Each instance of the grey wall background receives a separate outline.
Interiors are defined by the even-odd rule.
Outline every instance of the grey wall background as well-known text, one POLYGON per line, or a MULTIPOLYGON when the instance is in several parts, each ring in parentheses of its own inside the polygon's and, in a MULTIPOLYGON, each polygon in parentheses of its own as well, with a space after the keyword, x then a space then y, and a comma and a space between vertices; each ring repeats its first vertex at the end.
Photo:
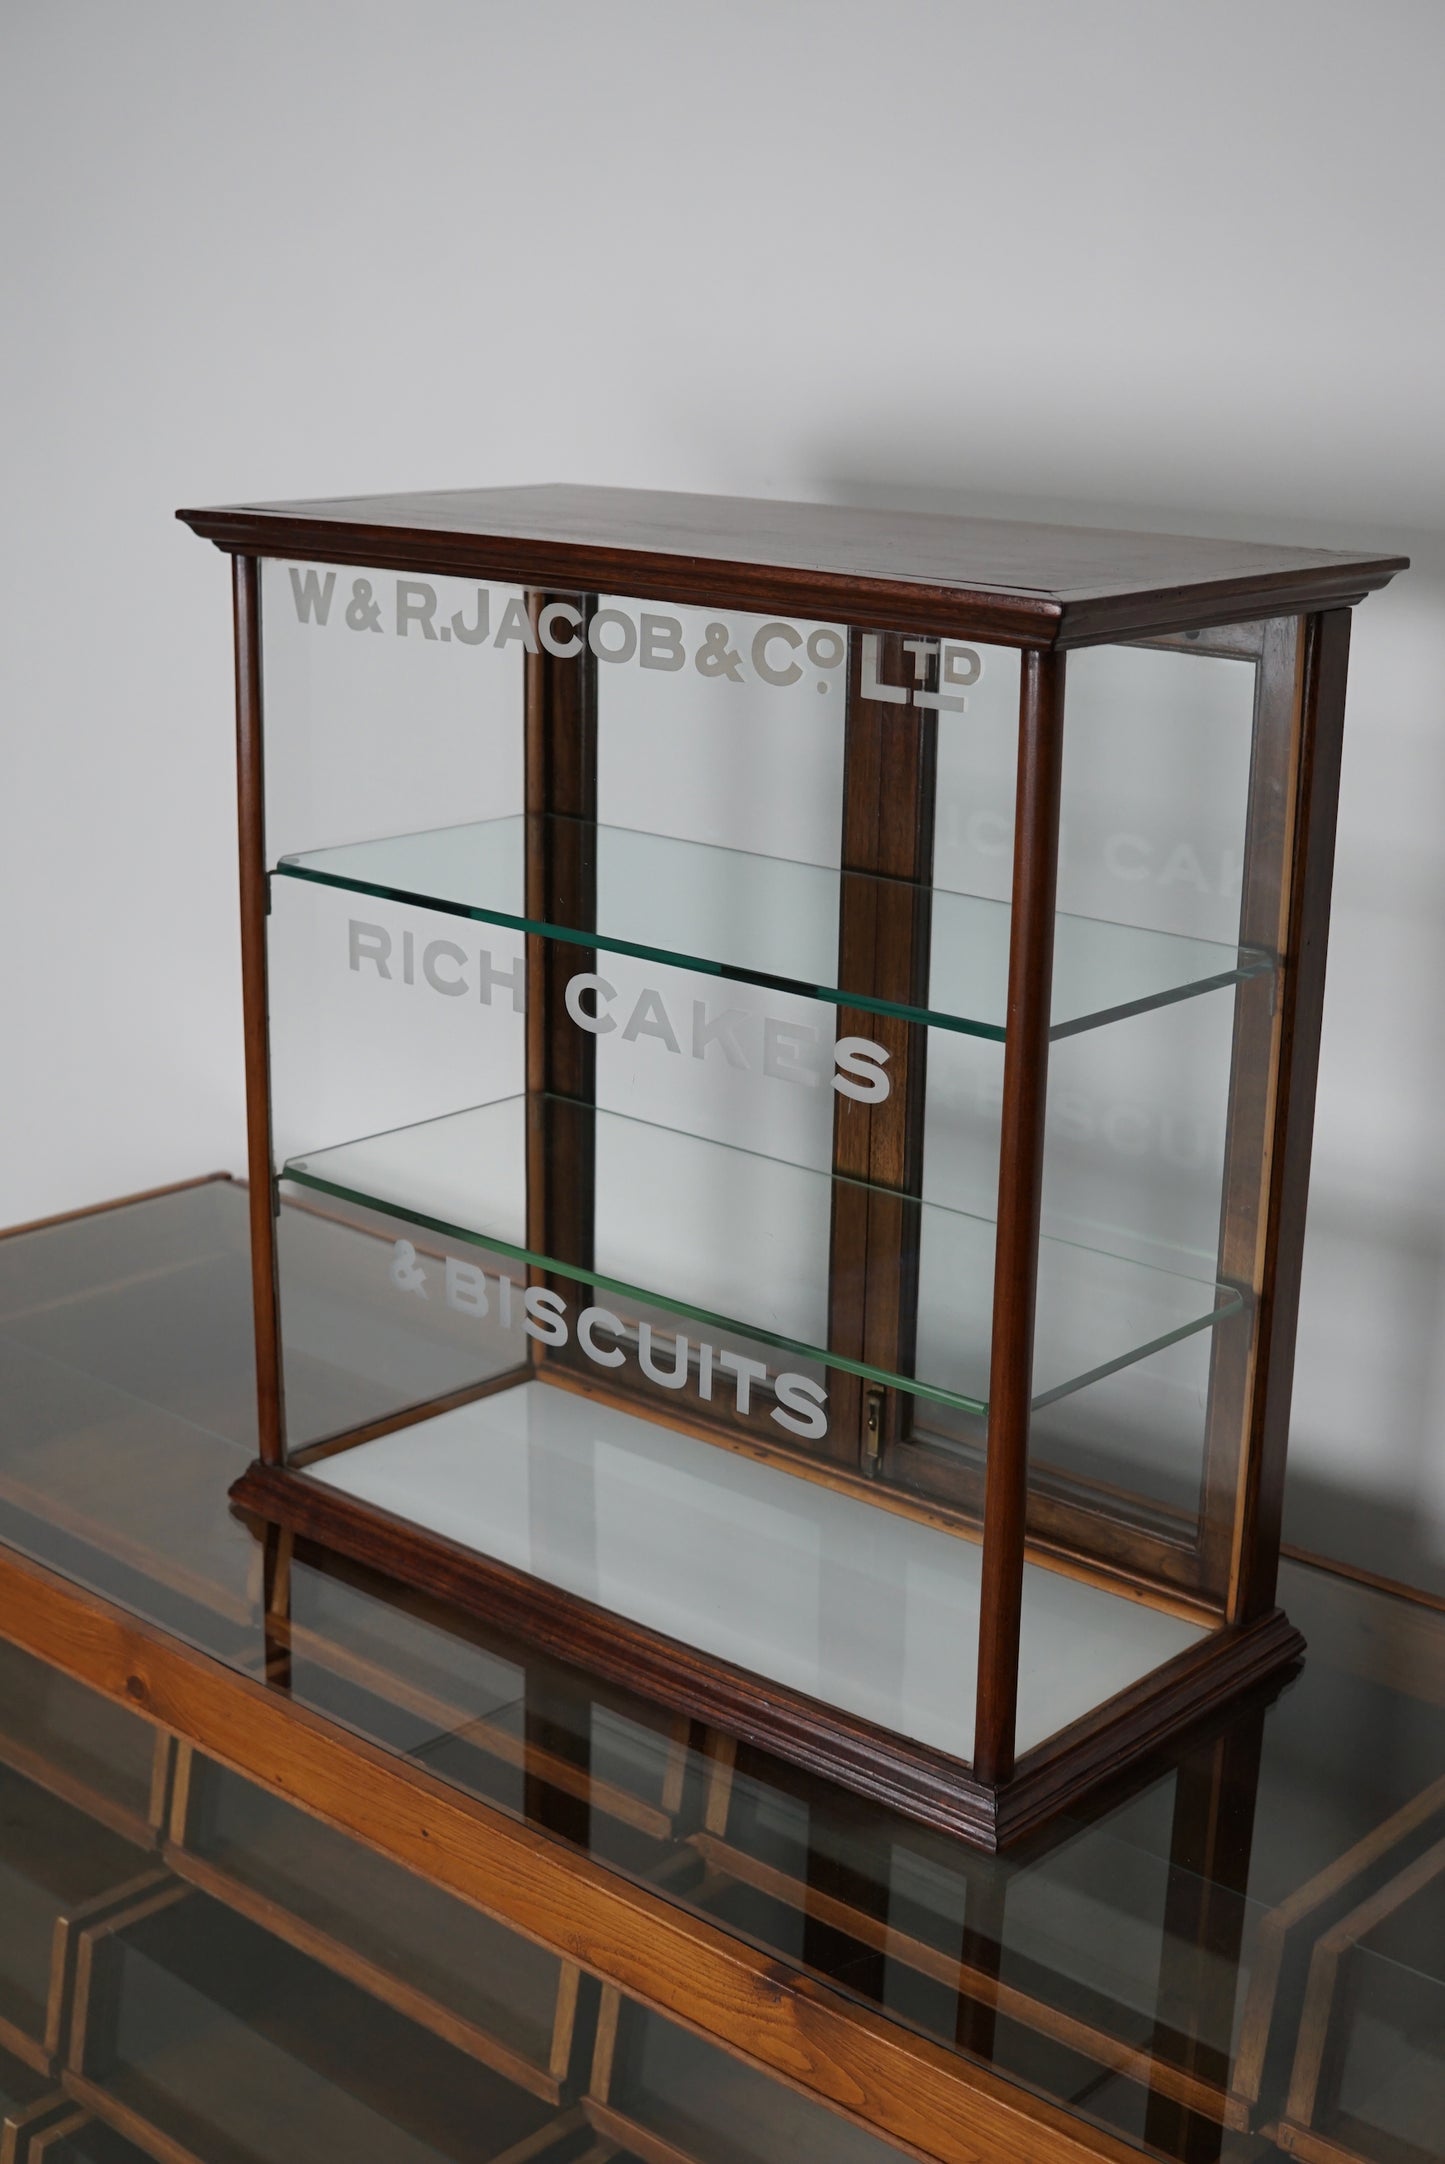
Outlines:
POLYGON ((179 0, 8 0, 0 14, 0 221, 4 252, 1 890, 0 1223, 242 1161, 242 1110, 225 563, 171 521, 177 503, 550 478, 933 506, 1411 551, 1417 569, 1358 615, 1296 1415, 1290 1529, 1298 1541, 1445 1592, 1445 851, 1445 528, 1443 11, 1431 0, 1214 0, 871 0, 413 0, 251 0, 244 10, 179 0))

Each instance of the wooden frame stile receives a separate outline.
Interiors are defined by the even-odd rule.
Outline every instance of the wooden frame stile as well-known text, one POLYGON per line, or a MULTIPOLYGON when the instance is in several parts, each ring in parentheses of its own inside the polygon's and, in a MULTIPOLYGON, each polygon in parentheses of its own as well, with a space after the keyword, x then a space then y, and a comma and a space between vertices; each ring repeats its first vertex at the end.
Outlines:
POLYGON ((1008 994, 1001 1129, 974 1753, 974 1775, 989 1788, 1001 1787, 1014 1773, 1037 1278, 1044 1158, 1044 1133, 1063 752, 1065 657, 1028 653, 1022 662, 1008 994))
POLYGON ((253 1306, 255 1335, 259 1450, 262 1463, 280 1467, 285 1457, 284 1375, 282 1366, 277 1212, 279 1206, 272 1147, 267 932, 269 909, 266 852, 260 567, 257 555, 236 554, 233 569, 242 983, 253 1306))
MULTIPOLYGON (((1273 971, 1237 985, 1216 1277, 1242 1292, 1245 1312, 1216 1327, 1211 1347, 1198 1536, 1186 1560, 1195 1588, 1227 1613, 1235 1515, 1244 1458, 1250 1443, 1250 1401, 1262 1324, 1260 1305, 1268 1212, 1272 1130, 1280 1073, 1279 1054, 1285 1001, 1293 997, 1293 980, 1281 988, 1273 971)), ((1295 859, 1295 819, 1301 807, 1295 781, 1302 723, 1304 626, 1300 619, 1284 619, 1254 628, 1251 641, 1258 677, 1241 890, 1239 943, 1285 959, 1289 953, 1289 906, 1295 859)))
POLYGON ((1321 1033, 1340 779, 1351 615, 1345 608, 1305 617, 1300 662, 1300 729, 1281 952, 1285 958, 1264 1207, 1249 1431, 1238 1461, 1237 1493, 1225 1613, 1230 1624, 1250 1624, 1275 1611, 1287 1447, 1321 1033))
MULTIPOLYGON (((525 901, 529 918, 588 926, 595 923, 598 762, 597 663, 584 638, 596 601, 589 596, 576 611, 584 634, 574 655, 560 657, 544 648, 525 657, 524 702, 525 901)), ((553 1117, 554 1101, 596 1109, 596 1038, 571 1025, 565 1006, 566 979, 578 966, 591 967, 593 951, 526 935, 527 1243, 536 1252, 565 1256, 585 1267, 592 1262, 595 1203, 595 1122, 553 1117)), ((527 600, 534 627, 556 596, 532 591, 527 600)), ((529 1359, 534 1370, 555 1362, 546 1343, 532 1341, 529 1359)), ((568 1282, 532 1268, 529 1280, 568 1293, 568 1282)))
MULTIPOLYGON (((882 682, 891 686, 914 677, 900 634, 849 630, 843 781, 839 942, 839 976, 874 997, 912 1005, 926 1001, 930 960, 937 751, 937 714, 865 696, 862 641, 873 640, 882 682)), ((916 1341, 926 1070, 928 1031, 922 1025, 844 1005, 837 1014, 838 1033, 867 1035, 887 1053, 893 1087, 881 1106, 838 1095, 834 1102, 833 1171, 848 1183, 833 1187, 829 1264, 829 1343, 844 1356, 906 1374, 912 1370, 916 1341)), ((875 1479, 912 1432, 912 1402, 907 1392, 874 1385, 843 1370, 833 1370, 829 1455, 875 1479)), ((922 656, 924 682, 937 689, 937 651, 922 656)))
MULTIPOLYGON (((597 661, 585 638, 596 600, 588 596, 576 611, 582 629, 574 655, 558 656, 540 643, 524 662, 525 905, 529 919, 595 924, 598 760, 597 661)), ((525 943, 526 1218, 528 1246, 536 1253, 564 1256, 586 1268, 594 1259, 596 1039, 571 1025, 565 1007, 566 981, 574 968, 591 966, 592 953, 528 934, 525 943)), ((526 1663, 523 1774, 528 1813, 563 1837, 586 1843, 589 1831, 591 1746, 585 1699, 553 1665, 526 1663), (546 1777, 557 1764, 571 1767, 575 1781, 564 1788, 546 1777)), ((543 1341, 529 1344, 531 1374, 578 1362, 571 1342, 559 1360, 543 1341)), ((569 1298, 577 1287, 532 1266, 527 1280, 569 1298)), ((533 590, 526 599, 534 631, 557 596, 533 590)), ((548 1478, 548 1460, 535 1464, 533 1478, 548 1478)))

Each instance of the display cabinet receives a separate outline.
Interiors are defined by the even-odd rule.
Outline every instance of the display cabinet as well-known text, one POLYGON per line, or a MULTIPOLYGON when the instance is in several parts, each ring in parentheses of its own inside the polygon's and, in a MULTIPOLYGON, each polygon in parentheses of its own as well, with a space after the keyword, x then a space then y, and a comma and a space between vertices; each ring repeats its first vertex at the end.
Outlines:
POLYGON ((769 503, 550 487, 183 512, 234 559, 247 1054, 261 1457, 234 1490, 238 1506, 978 1843, 1007 1842, 1301 1650, 1274 1592, 1352 605, 1402 567, 1402 558, 769 503))

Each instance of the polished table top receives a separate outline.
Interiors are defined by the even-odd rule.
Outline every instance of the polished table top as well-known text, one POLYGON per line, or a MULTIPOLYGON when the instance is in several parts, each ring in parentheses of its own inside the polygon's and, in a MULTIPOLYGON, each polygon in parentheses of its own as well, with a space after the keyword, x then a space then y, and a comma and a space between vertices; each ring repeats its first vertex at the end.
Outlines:
MULTIPOLYGON (((1295 2156, 1417 2164, 1445 2153, 1445 1612, 1298 1562, 1286 1566, 1284 1600, 1311 1647, 1301 1673, 1181 1744, 1120 1792, 1003 1858, 990 1858, 769 1760, 734 1737, 689 1724, 314 1551, 287 1558, 289 1607, 266 1600, 277 1566, 226 1498, 254 1451, 246 1196, 215 1180, 0 1239, 0 1542, 328 1721, 692 1914, 954 2054, 963 2083, 981 2068, 1066 2107, 1099 2141, 1179 2160, 1295 2156)), ((224 1768, 20 1652, 0 1646, 0 2109, 44 2157, 339 2155, 760 2158, 891 2155, 894 2149, 727 2056, 484 1918, 224 1768)), ((343 1385, 318 1363, 307 1384, 319 1400, 343 1385)))

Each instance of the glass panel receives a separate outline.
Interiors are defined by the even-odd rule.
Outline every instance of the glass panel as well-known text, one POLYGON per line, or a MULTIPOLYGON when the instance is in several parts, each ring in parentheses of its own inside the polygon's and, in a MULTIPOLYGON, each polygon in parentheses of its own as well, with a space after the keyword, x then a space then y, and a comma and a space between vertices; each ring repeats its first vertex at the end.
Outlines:
POLYGON ((270 856, 522 811, 523 598, 516 590, 441 577, 420 580, 385 572, 266 560, 261 569, 267 838, 270 856))
MULTIPOLYGON (((150 1357, 144 1362, 148 1386, 155 1393, 166 1389, 182 1358, 180 1344, 166 1343, 164 1357, 157 1357, 161 1318, 173 1316, 176 1298, 187 1298, 196 1281, 214 1270, 212 1305, 223 1313, 236 1285, 250 1282, 245 1215, 233 1212, 235 1193, 227 1179, 211 1179, 185 1185, 139 1203, 87 1213, 0 1240, 0 1332, 12 1336, 43 1328, 58 1335, 37 1349, 57 1350, 77 1364, 114 1340, 104 1321, 118 1295, 135 1292, 128 1334, 149 1330, 150 1357)), ((215 1381, 235 1368, 234 1352, 224 1370, 216 1364, 223 1351, 218 1341, 208 1346, 206 1372, 213 1386, 208 1410, 215 1411, 215 1381)), ((200 1301, 187 1317, 187 1335, 200 1323, 200 1301)))
POLYGON ((293 1563, 286 1641, 288 1687, 297 1701, 414 1760, 462 1790, 537 1821, 620 1868, 651 1874, 673 1849, 682 1784, 695 1791, 696 1764, 686 1730, 660 1710, 577 1674, 439 1603, 418 1601, 342 1560, 304 1552, 293 1563))
MULTIPOLYGON (((754 867, 759 857, 834 868, 840 863, 845 730, 846 638, 841 627, 801 621, 785 624, 728 611, 725 642, 732 664, 705 670, 696 661, 717 646, 717 611, 653 605, 609 595, 600 604, 621 619, 604 625, 597 639, 597 813, 605 828, 631 830, 622 840, 658 838, 711 846, 716 855, 712 878, 724 882, 737 851, 754 867), (626 661, 621 657, 631 621, 638 623, 636 650, 626 661)), ((716 922, 717 889, 698 896, 697 929, 716 922)), ((756 912, 745 920, 750 929, 761 930, 756 912)), ((625 888, 613 897, 626 907, 625 888)))
MULTIPOLYGON (((0 1336, 0 1393, 7 1411, 0 1448, 0 1535, 68 1576, 225 1656, 238 1650, 256 1613, 255 1547, 249 1532, 226 1509, 226 1497, 254 1456, 254 1443, 242 1444, 168 1413, 151 1398, 129 1395, 56 1358, 30 1352, 0 1336)), ((244 1211, 244 1196, 233 1190, 236 1207, 244 1211)), ((73 1314, 72 1325, 83 1333, 83 1319, 73 1314)))
POLYGON ((455 928, 432 914, 391 905, 358 913, 343 898, 319 888, 278 887, 270 921, 272 1112, 277 1164, 325 1140, 410 1125, 525 1086, 525 1008, 522 941, 509 933, 469 952, 447 937, 455 928))
MULTIPOLYGON (((429 988, 426 968, 442 978, 432 946, 439 920, 391 908, 372 930, 421 962, 392 981, 359 963, 360 934, 334 895, 294 888, 278 894, 270 926, 273 1126, 278 1159, 341 1133, 364 1133, 369 1120, 387 1128, 448 1115, 485 1092, 517 1090, 523 1082, 524 1030, 521 941, 496 966, 516 970, 515 993, 506 988, 491 1007, 429 988)), ((516 1358, 515 1345, 478 1329, 473 1319, 439 1300, 401 1299, 388 1276, 396 1228, 369 1217, 316 1207, 283 1209, 278 1232, 280 1299, 288 1443, 292 1448, 362 1426, 419 1403, 477 1386, 516 1358)))
POLYGON ((0 1757, 37 1781, 102 1816, 110 1808, 141 1825, 148 1817, 156 1739, 154 1730, 145 1721, 13 1646, 0 1644, 0 1757))
MULTIPOLYGON (((1096 1279, 1085 1268, 1052 1300, 1041 1264, 1031 1461, 1031 1527, 1042 1536, 1202 1592, 1205 1516, 1232 1512, 1236 1482, 1225 1468, 1226 1375, 1246 1375, 1256 1259, 1241 1234, 1257 1200, 1262 1130, 1247 1134, 1240 1112, 1262 1088, 1269 1051, 1281 865, 1268 840, 1285 825, 1278 779, 1287 762, 1292 671, 1284 691, 1262 627, 1246 627, 1145 647, 1086 648, 1067 657, 1054 1012, 1079 922, 1103 922, 1141 940, 1239 943, 1252 968, 1188 1001, 1116 1007, 1109 1029, 1054 1033, 1048 1080, 1042 1255, 1061 1240, 1085 1255, 1097 1250, 1140 1273, 1123 1297, 1135 1306, 1142 1286, 1203 1280, 1219 1287, 1218 1330, 1196 1338, 1155 1336, 1135 1363, 1104 1363, 1071 1394, 1051 1389, 1051 1346, 1062 1336, 1096 1337, 1096 1279), (1249 818, 1256 818, 1250 909, 1241 914, 1249 818), (1235 1214, 1233 1244, 1224 1244, 1226 1203, 1235 1214), (1206 1494, 1206 1466, 1213 1466, 1220 1494, 1206 1494), (1273 876, 1274 917, 1263 902, 1273 876)), ((981 707, 973 728, 941 736, 936 874, 1003 901, 1011 874, 1015 740, 1002 714, 981 707)), ((988 1099, 976 1057, 951 1044, 931 1066, 924 1194, 951 1202, 969 1178, 963 1144, 988 1099)), ((926 1442, 977 1466, 982 1438, 955 1423, 933 1421, 926 1442)), ((1228 1554, 1228 1526, 1218 1522, 1215 1552, 1228 1554)), ((942 1458, 930 1473, 925 1449, 924 1477, 947 1483, 942 1458)))
MULTIPOLYGON (((994 1236, 991 1108, 947 1155, 957 1208, 830 1176, 838 1100, 887 1101, 889 1051, 864 1038, 837 1039, 833 1007, 737 986, 719 995, 713 979, 627 960, 567 976, 567 1025, 596 1050, 596 1106, 520 1088, 524 1056, 520 950, 436 953, 438 917, 388 905, 389 921, 357 921, 332 894, 279 895, 273 921, 273 1081, 280 1170, 289 1184, 366 1211, 345 1225, 312 1210, 282 1213, 282 1281, 290 1440, 295 1445, 491 1378, 527 1351, 520 1292, 500 1333, 482 1285, 453 1270, 470 1242, 488 1250, 502 1279, 518 1263, 794 1354, 885 1385, 900 1383, 965 1412, 987 1405, 994 1236), (919 1318, 887 1357, 854 1354, 849 1341, 887 1220, 894 1252, 918 1255, 919 1318), (364 1244, 381 1219, 443 1266, 434 1300, 424 1266, 364 1244), (467 1312, 488 1323, 486 1348, 457 1324, 467 1312), (566 1210, 542 1206, 553 1188, 571 1196, 566 1210), (383 1261, 394 1296, 378 1305, 383 1261), (844 1234, 848 1222, 872 1227, 865 1241, 844 1234)), ((1180 1268, 1065 1237, 1046 1241, 1041 1274, 1037 1392, 1041 1404, 1217 1321, 1240 1304, 1197 1255, 1180 1268)), ((997 1064, 996 1049, 964 1049, 963 1058, 997 1064)), ((932 1033, 945 1069, 955 1040, 932 1033)), ((569 972, 573 948, 551 950, 569 972)))
POLYGON ((1220 1281, 1220 1330, 1116 1372, 1036 1421, 1030 1438, 1035 1485, 1052 1488, 1187 1546, 1200 1539, 1211 1372, 1222 1357, 1244 1361, 1252 1322, 1251 1287, 1224 1278, 1220 1241, 1235 1016, 1233 995, 1218 991, 1188 1006, 1131 1019, 1113 1030, 1056 1047, 1050 1061, 1044 1202, 1045 1247, 1060 1232, 1084 1245, 1107 1241, 1137 1269, 1220 1281))
POLYGON ((169 1900, 97 1943, 92 1998, 87 2012, 85 2074, 166 2141, 202 2159, 215 2153, 292 2164, 301 2128, 308 2153, 349 2158, 357 2164, 422 2164, 425 2159, 486 2160, 546 2126, 554 2109, 244 1919, 193 1892, 169 1900))
POLYGON ((1258 666, 1247 652, 1211 651, 1212 644, 1258 646, 1258 626, 1237 633, 1197 634, 1162 648, 1100 645, 1069 654, 1067 684, 1064 845, 1061 850, 1059 907, 1185 936, 1227 940, 1238 938, 1258 666))
POLYGON ((250 1298, 250 1256, 244 1192, 220 1178, 147 1200, 122 1216, 109 1210, 27 1235, 24 1242, 0 1241, 0 1339, 131 1397, 144 1393, 149 1403, 249 1447, 255 1432, 254 1354, 227 1332, 224 1320, 233 1301, 250 1298), (124 1238, 124 1227, 132 1227, 133 1245, 124 1238))
MULTIPOLYGON (((6 1411, 0 1439, 0 1537, 70 1578, 227 1659, 250 1650, 259 1590, 254 1537, 228 1510, 228 1491, 256 1454, 247 1191, 229 1180, 214 1180, 0 1241, 0 1276, 10 1303, 0 1330, 0 1392, 6 1411), (170 1409, 183 1400, 194 1419, 170 1409), (132 1391, 107 1378, 128 1376, 132 1391)), ((83 1756, 109 1749, 124 1715, 113 1709, 85 1722, 85 1755, 63 1754, 65 1767, 87 1782, 104 1778, 83 1756)), ((48 1734, 43 1747, 57 1761, 60 1748, 48 1734)))
MULTIPOLYGON (((1354 1949, 1345 1954, 1337 1995, 1335 2021, 1329 2036, 1311 2128, 1339 2144, 1339 2151, 1377 2164, 1435 2164, 1445 2120, 1445 1983, 1440 1974, 1439 1935, 1431 1945, 1431 1969, 1423 1971, 1369 1949, 1354 1949)), ((1436 1899, 1434 1929, 1439 1933, 1442 1902, 1436 1899)))
POLYGON ((828 2164, 873 2164, 902 2155, 891 2143, 831 2114, 822 2106, 641 2007, 623 2003, 618 2058, 598 2118, 604 2129, 626 2140, 629 2129, 659 2138, 678 2156, 698 2164, 791 2164, 798 2158, 826 2159, 828 2164))
POLYGON ((184 1847, 240 1894, 264 1901, 271 1930, 286 1938, 298 1928, 312 1935, 309 1949, 342 1973, 355 1973, 354 1956, 367 1964, 384 1990, 399 1984, 429 2003, 410 2002, 413 2015, 495 2065, 498 2045, 507 2058, 506 2071, 543 2095, 556 2089, 548 2070, 562 1984, 562 1965, 556 1955, 520 1938, 464 1904, 212 1762, 197 1758, 192 1765, 184 1847), (475 2035, 458 2036, 462 2024, 475 2035))

